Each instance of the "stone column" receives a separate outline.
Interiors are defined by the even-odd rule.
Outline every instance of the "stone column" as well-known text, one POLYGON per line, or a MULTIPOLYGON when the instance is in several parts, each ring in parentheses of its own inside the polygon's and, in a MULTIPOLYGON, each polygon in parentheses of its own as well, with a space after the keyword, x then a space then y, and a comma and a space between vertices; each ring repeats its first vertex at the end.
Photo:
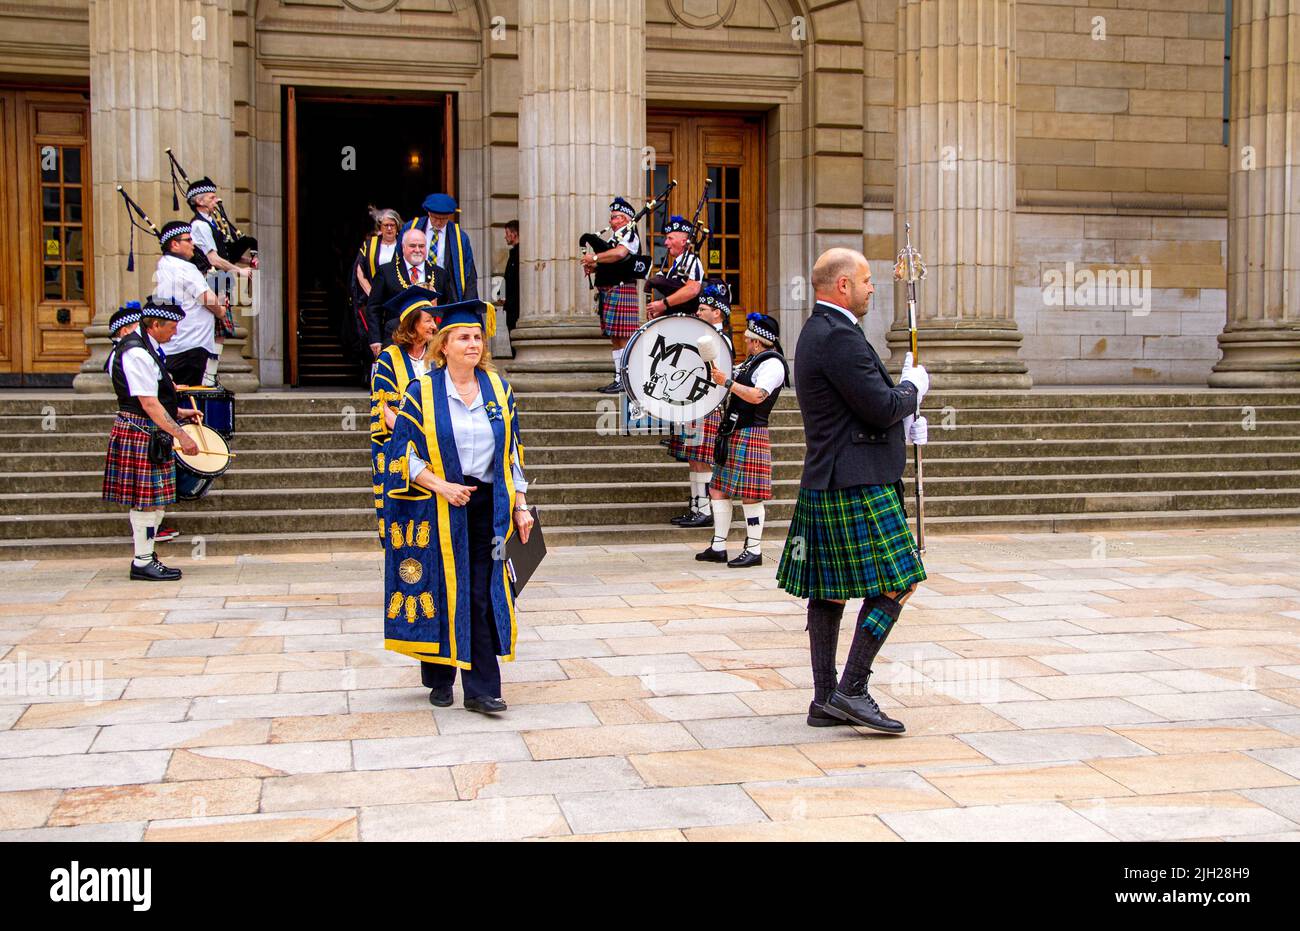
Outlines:
MULTIPOLYGON (((125 271, 130 229, 115 185, 121 184, 159 228, 170 219, 191 217, 192 211, 182 201, 179 213, 173 211, 169 164, 164 150, 170 146, 191 176, 211 175, 229 198, 233 133, 230 81, 231 58, 231 0, 89 0, 91 116, 95 230, 95 274, 94 319, 85 331, 90 354, 73 383, 79 393, 112 390, 102 369, 108 346, 106 318, 127 299, 142 299, 152 291, 153 276, 160 253, 156 239, 136 230, 134 272, 125 271)), ((241 328, 236 338, 226 341, 222 355, 222 382, 235 391, 256 390, 257 382, 241 352, 247 333, 241 328)))
MULTIPOLYGON (((1021 338, 1014 316, 1015 118, 1015 0, 899 0, 897 22, 895 235, 901 245, 905 220, 912 223, 913 245, 921 251, 930 275, 918 288, 918 324, 921 360, 939 388, 1028 388, 1031 383, 1026 364, 1016 358, 1021 338)), ((904 288, 895 288, 895 319, 887 338, 894 359, 901 361, 909 343, 904 288)))
POLYGON ((1300 387, 1300 186, 1300 7, 1292 0, 1234 0, 1231 64, 1227 317, 1218 342, 1223 355, 1207 381, 1215 388, 1300 387))
POLYGON ((519 121, 521 315, 513 340, 517 358, 508 366, 512 382, 529 390, 593 388, 609 382, 612 372, 609 340, 600 336, 593 298, 579 264, 579 236, 606 226, 608 202, 616 195, 639 197, 645 181, 641 161, 645 135, 644 0, 532 0, 518 5, 521 83, 519 121))

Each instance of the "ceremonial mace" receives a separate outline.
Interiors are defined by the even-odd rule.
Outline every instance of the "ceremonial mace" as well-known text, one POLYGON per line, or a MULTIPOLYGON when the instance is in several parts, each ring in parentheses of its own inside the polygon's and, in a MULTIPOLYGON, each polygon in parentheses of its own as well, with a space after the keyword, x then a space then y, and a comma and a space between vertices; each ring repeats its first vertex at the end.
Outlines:
MULTIPOLYGON (((895 281, 905 281, 907 290, 908 325, 910 338, 910 348, 914 365, 919 364, 916 306, 916 282, 925 279, 927 272, 920 253, 912 246, 910 235, 910 222, 905 222, 906 245, 898 254, 894 269, 895 281)), ((918 551, 923 554, 925 550, 923 523, 923 508, 924 496, 921 446, 913 444, 916 506, 916 540, 918 551)), ((918 402, 917 417, 921 416, 918 402)))

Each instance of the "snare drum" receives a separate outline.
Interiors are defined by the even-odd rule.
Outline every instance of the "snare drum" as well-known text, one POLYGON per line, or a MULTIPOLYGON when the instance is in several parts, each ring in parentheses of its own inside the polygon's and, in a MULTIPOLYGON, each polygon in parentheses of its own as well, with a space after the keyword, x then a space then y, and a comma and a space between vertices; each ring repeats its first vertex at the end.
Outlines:
POLYGON ((178 499, 195 500, 205 496, 214 480, 228 469, 231 458, 230 446, 220 434, 205 424, 185 423, 180 428, 193 439, 200 448, 193 456, 185 454, 178 444, 173 447, 176 467, 176 490, 178 499))
MULTIPOLYGON (((724 339, 712 325, 694 316, 666 315, 646 322, 631 336, 622 356, 621 378, 623 386, 634 408, 661 420, 681 424, 705 417, 725 401, 728 391, 710 378, 708 364, 700 357, 698 339, 707 336, 713 340, 716 352, 715 366, 729 374, 732 368, 732 354, 724 339)), ((633 416, 641 416, 634 410, 633 416)))
POLYGON ((229 441, 235 433, 235 394, 222 386, 178 388, 178 396, 202 413, 204 423, 229 441))

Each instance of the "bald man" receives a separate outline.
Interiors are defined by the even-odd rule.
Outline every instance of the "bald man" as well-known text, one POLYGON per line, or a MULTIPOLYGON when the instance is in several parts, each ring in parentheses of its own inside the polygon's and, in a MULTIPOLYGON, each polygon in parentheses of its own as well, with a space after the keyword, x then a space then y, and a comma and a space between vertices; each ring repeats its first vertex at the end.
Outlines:
POLYGON ((929 383, 928 374, 907 355, 900 383, 896 385, 860 327, 874 289, 867 259, 859 252, 837 247, 820 256, 811 275, 817 303, 801 332, 796 349, 795 385, 806 437, 806 452, 800 489, 777 575, 779 587, 809 601, 807 613, 814 687, 807 723, 811 726, 854 724, 895 735, 906 727, 882 712, 867 690, 872 664, 908 597, 926 576, 903 510, 901 478, 906 460, 905 442, 924 442, 925 420, 916 417, 929 383), (846 600, 864 598, 843 675, 836 683, 836 647, 846 600))
POLYGON ((371 283, 371 289, 367 304, 368 330, 375 342, 369 345, 376 360, 381 350, 392 344, 392 335, 399 322, 397 314, 389 314, 385 305, 393 298, 413 285, 418 285, 436 293, 442 303, 447 303, 448 285, 447 271, 429 259, 426 233, 419 229, 407 228, 400 237, 400 249, 394 251, 393 259, 381 267, 371 283))

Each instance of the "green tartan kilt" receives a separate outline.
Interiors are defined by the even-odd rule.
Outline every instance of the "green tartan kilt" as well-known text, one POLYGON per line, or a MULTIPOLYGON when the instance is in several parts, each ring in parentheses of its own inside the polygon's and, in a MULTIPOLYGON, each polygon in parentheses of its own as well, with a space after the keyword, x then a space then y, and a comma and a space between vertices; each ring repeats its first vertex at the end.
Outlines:
POLYGON ((891 485, 864 485, 832 490, 800 489, 777 574, 778 587, 800 598, 847 600, 905 589, 927 577, 895 488, 891 485))

